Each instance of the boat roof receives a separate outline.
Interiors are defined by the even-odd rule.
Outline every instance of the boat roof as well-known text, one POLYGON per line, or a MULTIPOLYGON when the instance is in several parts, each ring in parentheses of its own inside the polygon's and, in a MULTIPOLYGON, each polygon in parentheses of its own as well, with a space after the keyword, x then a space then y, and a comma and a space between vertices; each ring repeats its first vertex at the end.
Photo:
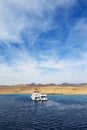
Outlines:
POLYGON ((33 93, 33 95, 37 95, 44 96, 48 96, 46 94, 38 93, 34 92, 36 93, 33 93))

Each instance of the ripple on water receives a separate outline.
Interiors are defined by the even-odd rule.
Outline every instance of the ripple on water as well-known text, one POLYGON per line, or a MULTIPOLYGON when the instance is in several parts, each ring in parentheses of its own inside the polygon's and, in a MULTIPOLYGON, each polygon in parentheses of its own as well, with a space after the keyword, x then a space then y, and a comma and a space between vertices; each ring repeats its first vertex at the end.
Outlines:
POLYGON ((87 96, 84 97, 86 98, 76 96, 76 99, 75 97, 71 97, 55 96, 53 98, 53 96, 46 102, 34 102, 31 100, 29 95, 6 95, 8 96, 2 95, 4 96, 0 96, 0 130, 45 130, 43 129, 50 130, 78 130, 82 129, 83 130, 87 130, 87 103, 86 101, 87 96), (82 98, 85 99, 85 100, 82 100, 82 98), (72 98, 72 102, 71 100, 72 98), (55 97, 57 98, 54 98, 55 97))

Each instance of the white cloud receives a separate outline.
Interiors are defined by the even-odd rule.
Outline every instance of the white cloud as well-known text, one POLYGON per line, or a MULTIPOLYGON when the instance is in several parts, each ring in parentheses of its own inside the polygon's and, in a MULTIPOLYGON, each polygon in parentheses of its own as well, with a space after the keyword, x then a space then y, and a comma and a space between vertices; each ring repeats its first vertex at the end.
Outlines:
POLYGON ((87 60, 83 59, 83 61, 79 61, 75 62, 71 60, 65 60, 57 62, 54 60, 56 59, 52 60, 51 59, 46 61, 42 62, 35 61, 35 59, 27 57, 25 61, 21 59, 21 60, 16 61, 16 63, 9 66, 9 65, 4 64, 0 64, 0 84, 11 84, 28 83, 33 83, 31 82, 40 83, 48 83, 52 82, 56 83, 69 82, 69 83, 74 82, 78 83, 82 82, 86 82, 86 76, 87 72, 85 68, 84 70, 84 66, 86 69, 87 64, 87 60), (49 69, 54 70, 56 71, 49 71, 49 69))
POLYGON ((79 48, 79 46, 83 45, 81 46, 85 48, 87 47, 87 27, 86 18, 81 18, 71 30, 67 39, 67 46, 68 48, 73 50, 75 46, 78 47, 76 46, 77 44, 79 48))
POLYGON ((51 0, 50 2, 47 0, 15 0, 16 1, 10 0, 1 0, 0 3, 0 40, 9 40, 19 42, 17 43, 22 42, 21 39, 22 41, 20 34, 22 33, 24 29, 28 29, 28 33, 29 37, 32 37, 32 35, 34 36, 33 37, 31 40, 32 43, 32 40, 34 38, 35 32, 34 35, 33 32, 36 31, 36 32, 40 30, 41 31, 45 31, 50 29, 51 27, 52 22, 51 15, 54 10, 55 12, 56 7, 61 6, 70 6, 75 1, 67 0, 54 0, 56 1, 51 0), (43 15, 45 11, 48 16, 47 17, 43 15))
MULTIPOLYGON (((27 37, 31 44, 34 44, 38 37, 38 33, 43 32, 44 32, 51 29, 52 27, 52 15, 51 15, 56 8, 62 6, 66 8, 70 7, 76 1, 74 0, 50 0, 50 2, 47 0, 14 0, 16 1, 10 0, 1 0, 0 3, 0 40, 4 42, 4 44, 8 44, 9 50, 8 50, 9 55, 13 56, 13 60, 11 62, 9 66, 5 63, 0 63, 0 84, 9 84, 28 83, 33 82, 40 83, 38 82, 45 83, 50 83, 51 81, 56 83, 65 82, 86 82, 86 77, 87 71, 82 69, 84 65, 84 68, 87 64, 87 59, 86 61, 87 56, 86 52, 82 53, 81 54, 83 58, 81 61, 77 60, 71 59, 71 54, 68 58, 64 59, 61 60, 56 58, 56 54, 52 56, 45 55, 45 57, 42 53, 41 57, 42 61, 38 61, 31 56, 31 59, 24 45, 20 34, 26 32, 27 37), (14 42, 14 40, 18 44, 23 43, 20 45, 23 45, 22 50, 15 49, 11 47, 12 42, 14 42), (51 71, 51 72, 46 70, 49 69, 54 69, 57 71, 51 71), (46 13, 47 17, 43 14, 46 13)), ((76 37, 76 33, 78 36, 78 37, 82 36, 86 38, 87 37, 87 33, 86 28, 87 30, 87 24, 83 21, 77 24, 71 31, 67 40, 66 46, 70 46, 68 47, 72 49, 73 43, 72 45, 72 40, 76 37), (77 34, 77 30, 79 32, 80 29, 80 33, 77 34)), ((4 56, 1 56, 0 56, 1 61, 4 56)), ((52 53, 55 53, 53 49, 52 53)), ((76 42, 78 41, 75 38, 76 42)), ((85 44, 86 46, 86 41, 85 44)))

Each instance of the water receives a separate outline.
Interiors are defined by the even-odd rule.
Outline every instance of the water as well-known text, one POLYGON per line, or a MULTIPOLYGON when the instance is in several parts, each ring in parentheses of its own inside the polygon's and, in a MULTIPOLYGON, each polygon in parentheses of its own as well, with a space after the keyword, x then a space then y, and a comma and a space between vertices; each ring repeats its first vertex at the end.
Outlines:
POLYGON ((87 130, 87 95, 70 95, 66 96, 62 95, 52 95, 48 96, 49 100, 46 102, 33 102, 30 97, 30 95, 0 95, 0 130, 87 130))

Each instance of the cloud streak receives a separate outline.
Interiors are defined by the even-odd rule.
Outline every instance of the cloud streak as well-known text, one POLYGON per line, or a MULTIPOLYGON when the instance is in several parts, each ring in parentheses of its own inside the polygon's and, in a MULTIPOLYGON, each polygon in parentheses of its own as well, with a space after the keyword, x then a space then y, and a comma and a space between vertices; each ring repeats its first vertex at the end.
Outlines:
MULTIPOLYGON (((7 0, 1 0, 0 5, 0 69, 1 67, 0 74, 0 84, 7 84, 30 83, 34 82, 39 83, 48 83, 53 82, 57 83, 68 82, 87 82, 85 77, 86 73, 87 59, 86 61, 87 55, 86 51, 87 47, 87 28, 87 19, 85 14, 83 17, 83 10, 80 10, 79 4, 77 0, 65 0, 51 0, 49 3, 49 0, 17 0, 13 1, 11 0, 5 1, 7 0), (76 10, 78 13, 78 9, 80 12, 77 18, 76 15, 78 14, 75 14, 76 10), (81 76, 79 78, 80 72, 81 76)), ((82 3, 80 7, 84 7, 84 3, 82 3)), ((86 7, 84 10, 86 11, 86 7)))

